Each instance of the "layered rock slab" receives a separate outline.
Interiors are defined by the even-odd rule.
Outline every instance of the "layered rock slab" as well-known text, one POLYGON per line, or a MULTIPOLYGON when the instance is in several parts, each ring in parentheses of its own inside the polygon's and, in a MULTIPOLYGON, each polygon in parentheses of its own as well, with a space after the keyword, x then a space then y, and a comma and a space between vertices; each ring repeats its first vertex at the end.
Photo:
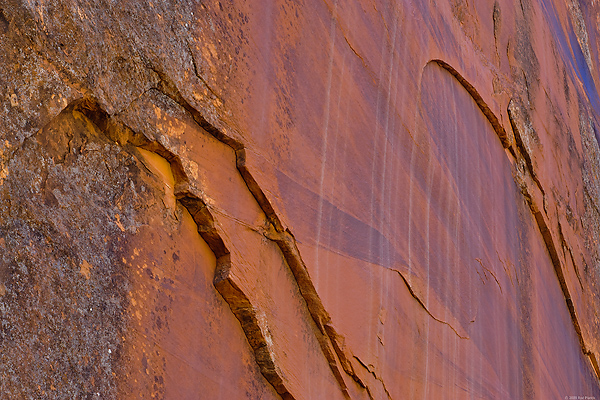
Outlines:
POLYGON ((196 398, 201 392, 213 397, 279 397, 260 373, 240 326, 212 285, 215 266, 215 256, 198 234, 196 225, 185 209, 174 201, 173 190, 160 174, 145 166, 146 158, 133 146, 123 147, 109 140, 97 126, 73 105, 64 110, 49 124, 12 153, 3 187, 2 352, 2 392, 11 397, 27 396, 49 398, 79 397, 84 398, 196 398), (7 196, 7 189, 21 193, 19 202, 7 196), (224 387, 223 380, 234 384, 224 387), (32 185, 22 185, 22 178, 32 185))
POLYGON ((143 96, 117 117, 137 132, 144 132, 146 136, 172 150, 174 156, 184 161, 181 165, 186 178, 172 183, 173 194, 191 212, 200 233, 213 237, 212 250, 218 258, 214 281, 215 286, 227 302, 242 325, 263 374, 282 396, 293 398, 308 398, 326 393, 328 398, 342 397, 347 390, 345 382, 336 380, 323 352, 322 335, 311 316, 293 275, 276 242, 269 239, 269 232, 273 229, 237 168, 236 152, 204 131, 186 110, 158 91, 151 91, 147 96, 143 96), (153 114, 152 123, 148 124, 147 113, 153 114), (317 383, 310 383, 313 376, 320 377, 317 383), (199 215, 206 212, 210 221, 199 215))

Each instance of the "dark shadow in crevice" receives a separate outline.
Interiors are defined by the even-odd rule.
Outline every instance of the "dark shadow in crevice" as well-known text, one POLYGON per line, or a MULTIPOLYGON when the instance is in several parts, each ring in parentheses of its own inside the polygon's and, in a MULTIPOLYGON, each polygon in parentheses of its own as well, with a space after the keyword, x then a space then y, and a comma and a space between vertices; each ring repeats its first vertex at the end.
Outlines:
MULTIPOLYGON (((95 101, 88 99, 81 99, 69 106, 82 113, 96 125, 107 137, 123 146, 133 146, 155 153, 170 163, 175 183, 174 193, 177 200, 187 209, 197 226, 197 231, 215 255, 217 263, 213 284, 225 300, 240 323, 248 341, 254 352, 256 361, 263 375, 283 399, 293 399, 277 366, 258 321, 258 312, 244 292, 240 289, 230 275, 231 259, 229 250, 215 227, 213 215, 201 198, 190 189, 189 180, 185 172, 180 158, 158 142, 134 131, 105 112, 95 101)), ((331 320, 320 300, 301 257, 292 234, 289 230, 284 230, 266 197, 245 166, 245 152, 239 143, 232 140, 220 140, 225 136, 220 133, 212 135, 222 142, 233 148, 237 157, 237 168, 261 208, 273 226, 265 235, 277 244, 291 270, 309 311, 317 327, 314 333, 344 396, 350 398, 338 364, 338 360, 344 370, 348 373, 364 388, 365 384, 358 377, 342 344, 344 340, 335 330, 331 324, 331 320)), ((184 102, 183 108, 191 114, 199 125, 210 133, 217 130, 213 128, 207 130, 205 121, 175 90, 173 86, 163 82, 160 86, 169 97, 179 103, 184 102)))

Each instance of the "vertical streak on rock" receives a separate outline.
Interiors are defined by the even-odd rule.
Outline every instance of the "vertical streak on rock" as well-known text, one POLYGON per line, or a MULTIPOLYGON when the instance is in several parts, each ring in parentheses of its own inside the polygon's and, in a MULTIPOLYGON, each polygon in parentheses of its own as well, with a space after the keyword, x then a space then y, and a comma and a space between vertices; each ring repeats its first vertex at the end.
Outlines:
MULTIPOLYGON (((517 100, 511 99, 507 109, 512 130, 512 135, 503 128, 498 119, 474 87, 454 68, 444 61, 437 59, 433 61, 452 74, 469 93, 492 126, 499 138, 504 148, 511 150, 511 155, 526 166, 520 184, 522 192, 530 208, 548 251, 574 327, 580 343, 583 354, 587 356, 596 375, 600 380, 600 369, 595 354, 587 347, 566 281, 562 264, 546 217, 539 206, 544 206, 544 190, 535 172, 529 148, 525 143, 523 130, 532 129, 527 116, 517 100), (539 195, 534 194, 535 189, 539 191, 539 195), (535 182, 535 188, 531 184, 535 182)), ((531 135, 535 135, 535 131, 531 131, 531 135)))

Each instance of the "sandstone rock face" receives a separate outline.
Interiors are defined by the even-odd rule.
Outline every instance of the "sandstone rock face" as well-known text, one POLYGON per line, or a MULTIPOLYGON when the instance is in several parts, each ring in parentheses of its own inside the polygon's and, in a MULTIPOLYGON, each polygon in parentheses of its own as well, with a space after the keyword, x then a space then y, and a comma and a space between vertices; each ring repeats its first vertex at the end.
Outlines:
POLYGON ((54 2, 6 0, 0 4, 0 397, 14 399, 462 399, 600 399, 600 2, 579 0, 413 1, 120 1, 58 0, 54 2))

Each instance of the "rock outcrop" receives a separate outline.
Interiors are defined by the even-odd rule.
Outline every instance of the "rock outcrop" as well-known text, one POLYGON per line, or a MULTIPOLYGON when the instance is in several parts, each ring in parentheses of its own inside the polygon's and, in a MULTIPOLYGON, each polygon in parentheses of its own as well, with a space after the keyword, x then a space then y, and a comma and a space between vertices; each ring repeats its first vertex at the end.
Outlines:
POLYGON ((579 0, 415 1, 120 1, 58 0, 54 2, 6 0, 0 4, 0 398, 57 399, 405 399, 470 398, 495 399, 600 398, 600 2, 579 0))

